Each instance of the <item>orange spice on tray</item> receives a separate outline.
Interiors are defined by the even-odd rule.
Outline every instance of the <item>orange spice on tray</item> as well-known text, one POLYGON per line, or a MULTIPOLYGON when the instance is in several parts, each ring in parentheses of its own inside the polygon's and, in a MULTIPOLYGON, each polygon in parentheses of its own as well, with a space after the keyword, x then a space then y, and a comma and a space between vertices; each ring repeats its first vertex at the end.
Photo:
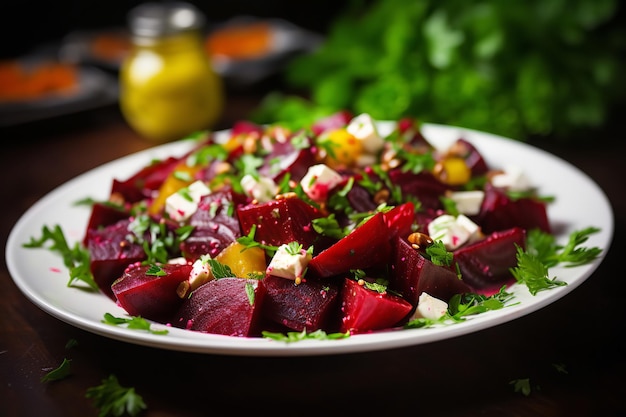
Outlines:
POLYGON ((10 101, 29 100, 41 98, 53 94, 65 94, 72 93, 76 89, 78 82, 78 75, 76 66, 70 64, 48 61, 44 61, 34 64, 25 64, 15 60, 9 60, 5 61, 0 61, 0 100, 5 101, 10 101))
POLYGON ((257 57, 268 53, 272 45, 272 27, 266 22, 255 22, 247 24, 238 24, 217 29, 207 36, 205 44, 207 52, 211 56, 222 56, 233 59, 244 59, 257 57))

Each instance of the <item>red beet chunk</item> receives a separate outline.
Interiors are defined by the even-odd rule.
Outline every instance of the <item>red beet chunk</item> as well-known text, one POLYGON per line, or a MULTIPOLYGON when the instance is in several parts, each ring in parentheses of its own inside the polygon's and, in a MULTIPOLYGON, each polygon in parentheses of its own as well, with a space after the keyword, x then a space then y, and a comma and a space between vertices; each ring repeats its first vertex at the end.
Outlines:
MULTIPOLYGON (((92 210, 86 231, 113 224, 121 220, 129 217, 129 213, 126 211, 117 207, 102 203, 93 203, 92 210)), ((87 234, 86 232, 82 243, 87 246, 87 234)))
POLYGON ((188 280, 192 268, 190 264, 167 264, 160 267, 165 274, 164 276, 147 275, 150 266, 144 265, 132 266, 126 269, 122 276, 112 284, 111 289, 121 307, 125 309, 131 316, 138 316, 157 321, 162 321, 170 318, 179 308, 183 300, 177 293, 177 288, 181 282, 188 280))
POLYGON ((283 178, 285 174, 289 173, 291 180, 298 182, 302 179, 307 172, 309 167, 316 163, 316 157, 310 145, 310 141, 308 138, 309 143, 309 147, 301 148, 296 148, 290 140, 283 142, 275 142, 272 146, 272 150, 264 159, 264 163, 259 169, 259 174, 273 178, 277 183, 283 178))
POLYGON ((546 203, 542 201, 530 198, 522 198, 515 200, 511 199, 504 191, 496 188, 488 184, 485 188, 485 195, 480 213, 478 214, 477 221, 481 226, 483 231, 487 233, 504 230, 514 227, 520 227, 528 230, 536 228, 549 233, 552 231, 548 219, 546 203))
POLYGON ((278 277, 268 276, 263 281, 267 291, 263 306, 263 314, 268 320, 282 325, 291 330, 300 331, 315 331, 321 329, 327 329, 336 315, 339 291, 336 285, 329 283, 322 283, 318 281, 308 280, 296 285, 294 281, 278 277))
POLYGON ((426 258, 418 251, 412 248, 410 244, 404 239, 398 238, 395 242, 395 260, 393 264, 392 275, 389 287, 400 294, 414 306, 417 306, 419 296, 424 292, 434 297, 448 302, 453 295, 471 292, 471 288, 458 277, 455 271, 448 267, 436 265, 426 258))
POLYGON ((486 174, 488 171, 488 167, 482 155, 473 144, 462 138, 458 139, 454 146, 456 149, 461 150, 462 157, 464 158, 466 164, 470 169, 473 176, 478 176, 486 174))
POLYGON ((227 246, 241 236, 239 222, 236 217, 229 214, 238 199, 230 190, 214 192, 204 197, 203 197, 198 206, 198 210, 189 218, 189 224, 195 228, 189 237, 181 243, 181 252, 188 260, 192 261, 197 259, 203 255, 208 254, 212 257, 216 256, 227 246))
POLYGON ((345 278, 341 293, 341 317, 340 332, 363 333, 372 331, 392 328, 399 325, 407 316, 412 309, 412 305, 407 301, 400 297, 387 292, 381 293, 369 289, 352 279, 345 278))
POLYGON ((441 198, 448 189, 448 186, 439 181, 432 173, 425 171, 415 174, 409 171, 405 172, 400 168, 389 171, 389 177, 392 183, 400 187, 403 195, 411 195, 416 196, 424 209, 437 209, 442 207, 441 198))
POLYGON ((120 194, 126 202, 134 203, 146 198, 149 198, 152 191, 158 190, 161 185, 179 162, 180 158, 170 157, 156 163, 146 166, 125 181, 114 180, 112 186, 111 194, 120 194))
POLYGON ((146 255, 142 245, 136 243, 132 243, 127 240, 128 231, 129 219, 123 219, 114 224, 101 229, 92 229, 87 232, 86 241, 86 245, 90 255, 90 269, 101 291, 113 299, 116 299, 111 289, 111 285, 117 278, 121 277, 124 271, 129 264, 142 261, 146 259, 146 255))
POLYGON ((454 260, 459 266, 463 281, 478 291, 483 292, 488 292, 499 289, 503 285, 511 283, 514 279, 509 270, 517 265, 516 255, 517 251, 516 245, 525 248, 526 231, 522 228, 516 227, 504 231, 494 232, 483 240, 461 248, 454 252, 454 260))
POLYGON ((387 212, 383 213, 384 220, 390 232, 390 237, 391 241, 396 236, 404 237, 411 233, 415 220, 414 203, 408 202, 395 207, 387 212))
POLYGON ((264 244, 278 246, 285 243, 298 242, 306 248, 310 247, 320 236, 313 228, 311 223, 313 219, 322 217, 322 212, 297 197, 271 201, 267 203, 246 206, 238 208, 237 213, 243 235, 248 235, 253 226, 256 225, 255 240, 264 244))
POLYGON ((375 266, 386 265, 390 258, 392 233, 385 222, 385 218, 382 212, 378 212, 363 224, 358 227, 349 234, 315 256, 309 261, 309 271, 313 274, 320 277, 329 277, 348 272, 352 269, 364 269, 375 266))
POLYGON ((244 337, 259 336, 261 330, 259 326, 262 315, 261 311, 265 294, 265 287, 257 280, 238 278, 222 278, 207 282, 194 291, 189 298, 186 298, 170 324, 176 327, 202 332, 231 336, 244 337))

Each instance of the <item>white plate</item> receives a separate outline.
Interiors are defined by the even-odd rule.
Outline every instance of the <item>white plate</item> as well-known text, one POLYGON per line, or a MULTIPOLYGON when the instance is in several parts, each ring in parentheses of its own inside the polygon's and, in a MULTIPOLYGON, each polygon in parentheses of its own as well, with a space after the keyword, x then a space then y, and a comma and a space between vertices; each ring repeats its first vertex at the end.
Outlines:
MULTIPOLYGON (((73 203, 87 197, 107 199, 112 178, 125 179, 155 158, 163 158, 169 155, 180 155, 190 148, 190 142, 175 142, 137 153, 106 164, 72 180, 48 194, 28 210, 19 220, 11 231, 6 248, 6 259, 9 270, 17 286, 36 305, 56 318, 82 329, 107 337, 131 343, 173 350, 217 354, 256 356, 295 356, 337 354, 378 350, 422 344, 455 337, 495 326, 529 314, 563 297, 584 282, 600 264, 611 243, 614 228, 612 208, 604 193, 588 176, 572 165, 548 153, 520 142, 479 132, 438 125, 425 125, 422 132, 433 144, 443 147, 462 136, 474 144, 493 167, 515 164, 523 167, 533 183, 538 186, 541 194, 555 196, 557 200, 549 206, 548 214, 560 242, 564 243, 572 231, 592 226, 600 228, 601 232, 591 235, 585 245, 603 248, 602 256, 591 264, 573 268, 555 267, 550 270, 550 275, 568 283, 564 286, 531 295, 525 286, 514 285, 511 290, 519 304, 478 315, 464 322, 443 327, 394 331, 353 336, 340 340, 309 340, 289 344, 261 338, 241 338, 206 334, 173 328, 165 336, 103 324, 101 320, 106 312, 122 317, 126 313, 105 295, 67 287, 68 274, 60 257, 46 249, 26 249, 21 246, 33 237, 39 237, 43 226, 61 225, 71 245, 82 239, 89 215, 88 207, 75 207, 73 203)), ((390 123, 382 123, 381 130, 390 129, 390 123)), ((154 328, 165 327, 155 323, 154 328)))

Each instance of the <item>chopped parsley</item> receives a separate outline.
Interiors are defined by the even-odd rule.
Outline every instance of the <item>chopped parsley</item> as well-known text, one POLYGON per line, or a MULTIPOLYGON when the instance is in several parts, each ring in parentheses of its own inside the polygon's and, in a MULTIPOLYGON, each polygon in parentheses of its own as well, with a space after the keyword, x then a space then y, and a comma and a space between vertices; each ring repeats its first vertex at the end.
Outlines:
POLYGON ((93 400, 95 406, 99 411, 98 417, 107 417, 112 416, 119 417, 124 415, 125 413, 131 416, 135 416, 147 408, 146 404, 141 396, 137 394, 134 388, 121 386, 115 375, 111 375, 107 378, 102 380, 100 385, 88 388, 85 397, 93 400))

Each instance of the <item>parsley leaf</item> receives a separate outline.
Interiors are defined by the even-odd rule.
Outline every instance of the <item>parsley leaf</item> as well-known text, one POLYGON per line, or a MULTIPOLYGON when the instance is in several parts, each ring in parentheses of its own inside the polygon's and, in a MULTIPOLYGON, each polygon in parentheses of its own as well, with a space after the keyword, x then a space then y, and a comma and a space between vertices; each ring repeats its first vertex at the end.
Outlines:
POLYGON ((134 388, 122 387, 115 375, 111 375, 102 381, 101 385, 93 387, 87 389, 86 398, 93 399, 95 407, 99 409, 98 417, 105 417, 114 416, 119 417, 127 413, 132 416, 136 415, 147 407, 141 396, 136 393, 134 388))
POLYGON ((50 241, 51 243, 47 248, 51 251, 56 252, 62 256, 64 264, 69 270, 70 274, 70 279, 67 285, 68 287, 74 285, 77 280, 87 284, 92 289, 97 291, 98 287, 90 270, 90 263, 89 252, 81 247, 77 241, 73 247, 68 246, 67 241, 60 225, 56 225, 51 229, 44 225, 42 229, 42 236, 37 239, 32 237, 28 243, 22 245, 26 248, 46 248, 45 244, 50 241))
POLYGON ((517 258, 517 266, 510 269, 517 282, 525 284, 532 295, 536 295, 540 291, 550 289, 559 286, 567 285, 566 282, 556 280, 556 278, 550 279, 548 273, 548 267, 542 262, 540 258, 523 249, 523 248, 516 244, 517 250, 516 256, 517 258))
POLYGON ((326 340, 333 340, 346 338, 350 336, 350 332, 342 333, 327 333, 322 330, 318 330, 308 333, 306 329, 300 332, 290 332, 284 333, 264 331, 262 332, 262 336, 270 339, 287 343, 291 343, 309 339, 326 340))
POLYGON ((157 335, 164 335, 168 333, 168 329, 159 330, 155 330, 151 328, 151 323, 141 317, 134 316, 129 318, 116 317, 109 313, 105 313, 102 322, 103 323, 111 325, 121 325, 126 324, 128 329, 140 330, 144 330, 157 335))
POLYGON ((40 379, 42 383, 54 381, 66 378, 71 374, 70 363, 72 361, 65 358, 60 365, 56 368, 50 371, 40 379))

